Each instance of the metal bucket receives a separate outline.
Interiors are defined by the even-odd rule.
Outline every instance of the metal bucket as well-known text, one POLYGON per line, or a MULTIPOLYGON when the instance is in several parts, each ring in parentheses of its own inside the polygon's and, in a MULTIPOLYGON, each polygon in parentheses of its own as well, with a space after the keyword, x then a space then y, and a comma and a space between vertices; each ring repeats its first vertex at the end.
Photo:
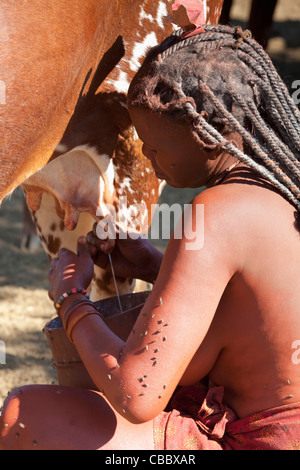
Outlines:
MULTIPOLYGON (((61 322, 60 318, 57 317, 45 325, 43 331, 47 339, 51 349, 53 357, 53 365, 56 367, 59 384, 63 386, 97 390, 96 386, 90 377, 80 357, 74 344, 69 341, 61 322)), ((150 293, 149 291, 127 294, 120 297, 122 311, 120 314, 119 299, 116 297, 112 297, 95 302, 96 307, 103 317, 106 324, 115 334, 125 341, 130 333, 138 315, 140 312, 150 293)))

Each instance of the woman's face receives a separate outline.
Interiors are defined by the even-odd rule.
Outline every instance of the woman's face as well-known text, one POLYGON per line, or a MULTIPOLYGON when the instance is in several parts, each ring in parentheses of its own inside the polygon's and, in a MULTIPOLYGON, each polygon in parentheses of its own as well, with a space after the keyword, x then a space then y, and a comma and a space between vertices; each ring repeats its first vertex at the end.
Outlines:
POLYGON ((183 125, 175 124, 168 118, 143 109, 134 108, 130 110, 130 114, 138 134, 143 143, 143 153, 151 162, 157 177, 164 180, 171 186, 181 188, 188 187, 192 188, 206 185, 212 175, 215 157, 214 158, 202 149, 193 133, 191 129, 183 125))

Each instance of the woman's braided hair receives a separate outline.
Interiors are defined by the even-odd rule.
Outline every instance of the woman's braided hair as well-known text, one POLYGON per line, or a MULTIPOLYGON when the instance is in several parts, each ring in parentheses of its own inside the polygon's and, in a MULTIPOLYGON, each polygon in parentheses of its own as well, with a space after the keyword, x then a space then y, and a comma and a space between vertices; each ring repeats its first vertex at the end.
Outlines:
POLYGON ((242 32, 241 27, 217 26, 205 26, 205 32, 181 40, 182 31, 173 34, 161 44, 150 50, 142 66, 135 77, 129 89, 128 100, 129 107, 143 108, 168 115, 178 122, 189 122, 196 132, 203 147, 209 149, 223 149, 256 171, 271 183, 300 210, 300 113, 269 57, 260 45, 252 38, 249 31, 242 32), (243 139, 244 151, 239 150, 225 137, 227 132, 237 131, 243 139))

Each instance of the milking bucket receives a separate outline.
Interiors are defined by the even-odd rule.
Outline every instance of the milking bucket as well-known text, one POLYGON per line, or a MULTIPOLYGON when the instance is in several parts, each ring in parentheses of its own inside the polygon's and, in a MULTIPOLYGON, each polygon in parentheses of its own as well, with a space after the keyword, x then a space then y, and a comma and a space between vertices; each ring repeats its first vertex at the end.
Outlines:
MULTIPOLYGON (((53 355, 53 364, 57 371, 58 381, 60 385, 87 389, 92 389, 96 390, 97 388, 90 377, 80 357, 74 344, 69 341, 61 322, 60 318, 56 317, 53 320, 46 324, 43 330, 48 341, 53 355)), ((150 293, 149 291, 127 294, 120 297, 112 297, 95 302, 96 307, 103 317, 106 324, 115 334, 125 341, 130 333, 138 315, 150 293), (120 312, 119 299, 122 307, 122 312, 120 312)))

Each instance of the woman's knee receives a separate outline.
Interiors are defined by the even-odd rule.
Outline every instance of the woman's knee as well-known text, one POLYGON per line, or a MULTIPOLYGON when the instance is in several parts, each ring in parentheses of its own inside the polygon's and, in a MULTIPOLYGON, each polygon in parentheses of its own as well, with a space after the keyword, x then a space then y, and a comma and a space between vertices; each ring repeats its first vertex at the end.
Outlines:
POLYGON ((98 393, 86 390, 74 389, 50 385, 30 385, 14 389, 5 400, 0 421, 0 449, 12 450, 49 449, 63 449, 67 450, 78 448, 99 448, 106 444, 114 435, 117 423, 115 414, 106 401, 98 393))
POLYGON ((74 449, 153 449, 153 436, 152 423, 146 423, 142 425, 133 425, 115 413, 104 398, 97 392, 53 386, 41 385, 30 385, 13 390, 4 402, 2 414, 0 418, 0 449, 12 450, 51 449, 69 450, 74 449))
POLYGON ((43 416, 45 413, 49 417, 53 412, 53 407, 51 403, 51 398, 58 387, 47 385, 28 385, 14 389, 7 397, 4 402, 0 419, 0 449, 14 450, 23 449, 29 450, 37 447, 41 431, 45 428, 43 416))
POLYGON ((5 400, 1 411, 0 422, 0 449, 10 449, 12 450, 20 448, 20 436, 25 425, 21 422, 20 417, 20 402, 21 396, 28 393, 29 386, 18 388, 9 393, 5 400))

